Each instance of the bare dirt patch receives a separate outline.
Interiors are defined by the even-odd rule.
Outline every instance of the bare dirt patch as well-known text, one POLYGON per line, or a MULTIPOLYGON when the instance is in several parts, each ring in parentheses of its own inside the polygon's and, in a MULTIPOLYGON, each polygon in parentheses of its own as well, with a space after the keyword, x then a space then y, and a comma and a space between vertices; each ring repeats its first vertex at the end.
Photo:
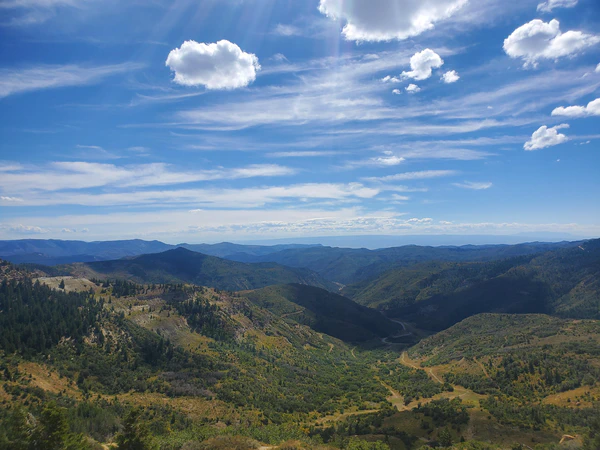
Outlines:
POLYGON ((67 292, 76 292, 89 291, 91 287, 95 293, 99 288, 95 284, 87 279, 83 278, 77 278, 70 276, 64 276, 62 277, 42 277, 35 279, 39 282, 45 284, 54 289, 59 289, 59 286, 63 280, 65 284, 64 290, 67 292))

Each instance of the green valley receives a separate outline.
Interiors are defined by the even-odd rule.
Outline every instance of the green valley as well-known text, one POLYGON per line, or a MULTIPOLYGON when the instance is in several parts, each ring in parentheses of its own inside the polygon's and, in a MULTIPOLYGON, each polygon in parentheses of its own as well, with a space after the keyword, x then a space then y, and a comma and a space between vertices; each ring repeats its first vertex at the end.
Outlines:
POLYGON ((182 249, 132 258, 55 267, 1 263, 0 306, 0 449, 54 448, 59 449, 353 449, 404 450, 436 448, 475 449, 594 449, 600 413, 600 323, 597 319, 598 240, 549 252, 481 262, 426 261, 408 265, 344 288, 341 295, 313 272, 274 265, 236 263, 182 249))

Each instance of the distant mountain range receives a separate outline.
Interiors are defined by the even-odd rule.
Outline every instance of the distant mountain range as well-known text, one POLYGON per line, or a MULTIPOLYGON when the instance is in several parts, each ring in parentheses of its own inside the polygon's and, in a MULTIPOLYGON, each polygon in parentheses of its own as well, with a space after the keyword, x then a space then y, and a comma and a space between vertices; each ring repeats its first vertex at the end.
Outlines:
POLYGON ((338 290, 336 285, 321 278, 318 274, 306 269, 291 268, 272 263, 245 264, 195 252, 180 248, 160 253, 150 254, 118 260, 77 263, 59 268, 64 271, 78 277, 102 279, 123 279, 140 283, 153 284, 176 283, 187 283, 224 290, 235 291, 261 288, 272 285, 292 283, 305 284, 331 290, 338 290))
POLYGON ((479 246, 469 245, 458 247, 440 247, 406 246, 375 250, 325 247, 293 248, 258 256, 248 254, 230 255, 232 259, 245 262, 273 262, 292 267, 301 267, 315 271, 328 280, 344 284, 350 284, 375 277, 395 267, 404 267, 419 263, 432 261, 445 262, 465 262, 490 261, 504 258, 535 254, 563 248, 576 247, 581 242, 562 242, 560 243, 530 243, 514 245, 485 245, 479 246))
POLYGON ((509 235, 430 235, 361 235, 300 237, 237 242, 241 244, 259 245, 304 244, 320 244, 324 246, 352 248, 359 248, 378 249, 411 245, 428 246, 452 246, 475 245, 513 245, 525 242, 546 242, 575 241, 593 238, 590 236, 576 236, 568 233, 552 232, 528 232, 509 235))
POLYGON ((497 259, 535 254, 561 248, 576 247, 581 242, 533 243, 510 245, 475 245, 435 247, 408 246, 371 250, 364 248, 348 248, 326 247, 319 245, 283 244, 271 246, 244 245, 228 243, 212 244, 183 244, 175 246, 156 241, 131 240, 98 242, 47 240, 21 240, 17 241, 0 241, 0 258, 16 263, 32 263, 52 266, 81 262, 92 262, 114 260, 182 248, 212 256, 245 263, 275 263, 291 267, 307 269, 315 272, 328 281, 343 284, 350 284, 375 277, 395 267, 402 267, 418 263, 430 261, 463 262, 489 261, 497 259))
POLYGON ((0 241, 0 258, 15 263, 32 263, 46 265, 58 265, 79 262, 87 262, 111 260, 151 253, 158 253, 178 248, 185 248, 192 251, 225 258, 231 255, 246 254, 256 256, 262 256, 272 252, 295 248, 305 248, 313 246, 296 244, 267 246, 251 245, 241 245, 229 243, 209 244, 186 244, 170 245, 159 241, 127 240, 89 242, 79 241, 46 240, 26 239, 28 240, 16 240, 0 241))

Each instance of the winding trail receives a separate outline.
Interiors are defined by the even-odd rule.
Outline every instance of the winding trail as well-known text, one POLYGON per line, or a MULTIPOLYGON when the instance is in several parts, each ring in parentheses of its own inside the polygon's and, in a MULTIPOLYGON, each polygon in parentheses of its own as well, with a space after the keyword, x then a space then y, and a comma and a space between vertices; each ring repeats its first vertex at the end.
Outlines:
POLYGON ((407 352, 403 352, 400 359, 402 363, 403 364, 408 366, 414 369, 418 370, 422 370, 421 368, 416 366, 409 361, 407 359, 407 352))
POLYGON ((383 338, 381 338, 381 342, 385 344, 392 345, 396 343, 390 342, 389 343, 389 339, 395 339, 403 337, 411 336, 413 333, 407 330, 406 325, 402 322, 396 319, 389 319, 389 320, 402 326, 402 332, 399 334, 394 335, 383 338))
POLYGON ((434 370, 430 368, 429 371, 429 373, 433 379, 437 382, 441 384, 444 384, 444 381, 439 378, 433 371, 434 370))
MULTIPOLYGON (((470 390, 458 385, 452 385, 453 390, 449 392, 443 392, 434 396, 429 399, 421 399, 420 402, 427 403, 433 400, 444 398, 452 399, 457 398, 471 402, 475 405, 479 405, 479 401, 485 396, 477 394, 470 390)), ((445 384, 444 380, 434 372, 432 368, 427 369, 416 365, 409 359, 406 352, 403 352, 399 360, 405 366, 418 370, 424 370, 432 380, 440 384, 445 384)), ((409 409, 413 409, 417 403, 417 401, 415 401, 406 407, 409 409)))
POLYGON ((294 315, 299 314, 304 312, 303 310, 299 310, 291 313, 287 313, 280 316, 281 318, 285 318, 294 315))
POLYGON ((484 365, 476 358, 473 358, 473 359, 477 365, 481 368, 484 374, 488 379, 493 381, 484 365))

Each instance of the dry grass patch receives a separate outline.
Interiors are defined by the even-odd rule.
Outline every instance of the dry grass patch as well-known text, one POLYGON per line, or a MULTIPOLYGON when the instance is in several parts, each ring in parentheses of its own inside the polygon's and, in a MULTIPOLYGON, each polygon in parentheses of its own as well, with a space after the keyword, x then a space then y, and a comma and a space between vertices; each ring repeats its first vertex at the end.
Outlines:
POLYGON ((70 397, 77 398, 81 398, 81 393, 75 385, 70 384, 68 379, 60 376, 59 374, 43 365, 31 362, 26 362, 19 365, 19 371, 28 375, 32 375, 31 384, 53 394, 57 394, 60 392, 65 392, 70 397))
POLYGON ((543 401, 544 404, 552 405, 569 408, 589 408, 593 407, 594 399, 599 400, 600 398, 600 387, 584 386, 573 390, 563 392, 546 397, 543 401))

